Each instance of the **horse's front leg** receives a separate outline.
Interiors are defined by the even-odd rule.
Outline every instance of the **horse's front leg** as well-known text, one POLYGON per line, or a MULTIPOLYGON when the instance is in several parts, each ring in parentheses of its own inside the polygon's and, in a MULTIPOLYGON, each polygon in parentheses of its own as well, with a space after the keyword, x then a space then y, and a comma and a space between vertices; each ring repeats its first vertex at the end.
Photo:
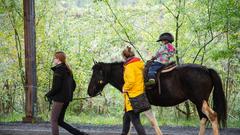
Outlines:
POLYGON ((154 129, 156 133, 156 135, 163 135, 159 127, 156 119, 152 112, 151 108, 150 110, 145 111, 144 113, 151 123, 151 124, 154 129))

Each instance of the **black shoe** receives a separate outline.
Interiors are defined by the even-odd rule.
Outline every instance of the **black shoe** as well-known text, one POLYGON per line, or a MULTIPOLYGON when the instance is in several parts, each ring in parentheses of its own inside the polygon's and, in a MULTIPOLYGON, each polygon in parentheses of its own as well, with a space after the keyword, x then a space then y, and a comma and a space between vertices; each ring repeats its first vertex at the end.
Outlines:
POLYGON ((80 135, 89 135, 89 134, 85 132, 81 132, 80 135))

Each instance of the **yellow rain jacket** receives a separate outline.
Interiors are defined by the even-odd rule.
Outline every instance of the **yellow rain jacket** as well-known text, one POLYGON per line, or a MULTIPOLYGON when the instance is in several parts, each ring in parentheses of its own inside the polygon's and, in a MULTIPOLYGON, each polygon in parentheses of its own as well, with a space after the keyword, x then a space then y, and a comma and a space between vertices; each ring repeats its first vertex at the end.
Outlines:
POLYGON ((130 98, 135 97, 143 93, 144 91, 144 79, 143 75, 144 65, 143 61, 142 61, 138 58, 135 57, 131 59, 124 64, 124 82, 125 82, 123 86, 124 91, 125 91, 129 94, 127 95, 126 93, 122 94, 124 95, 124 108, 126 112, 133 110, 133 109, 129 100, 128 95, 129 95, 130 98))

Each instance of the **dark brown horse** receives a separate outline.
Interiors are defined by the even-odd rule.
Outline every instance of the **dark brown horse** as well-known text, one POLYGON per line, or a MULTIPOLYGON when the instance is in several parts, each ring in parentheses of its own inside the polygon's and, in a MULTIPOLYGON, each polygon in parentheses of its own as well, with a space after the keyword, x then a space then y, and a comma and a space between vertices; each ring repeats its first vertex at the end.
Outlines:
MULTIPOLYGON (((187 64, 179 66, 171 72, 162 73, 160 77, 161 83, 161 95, 158 91, 157 86, 151 89, 146 91, 149 101, 152 105, 165 107, 172 106, 179 104, 187 100, 189 100, 196 105, 200 119, 200 128, 199 135, 205 134, 205 126, 208 119, 212 123, 213 133, 215 135, 219 134, 218 126, 222 124, 223 128, 226 124, 227 116, 227 107, 225 97, 222 86, 221 79, 215 70, 207 68, 206 67, 194 64, 187 64), (213 90, 213 110, 208 104, 208 100, 210 95, 213 90)), ((93 73, 88 88, 88 94, 93 97, 99 94, 103 89, 105 85, 109 83, 119 90, 121 92, 124 83, 123 76, 123 63, 104 63, 100 62, 95 64, 92 69, 93 73)))

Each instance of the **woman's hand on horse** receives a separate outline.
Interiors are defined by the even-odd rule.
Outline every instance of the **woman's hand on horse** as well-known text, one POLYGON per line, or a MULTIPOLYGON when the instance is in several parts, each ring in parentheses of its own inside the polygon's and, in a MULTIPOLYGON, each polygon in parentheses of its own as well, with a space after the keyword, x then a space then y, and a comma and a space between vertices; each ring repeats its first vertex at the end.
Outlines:
POLYGON ((151 59, 151 60, 155 60, 156 58, 154 55, 151 59))

